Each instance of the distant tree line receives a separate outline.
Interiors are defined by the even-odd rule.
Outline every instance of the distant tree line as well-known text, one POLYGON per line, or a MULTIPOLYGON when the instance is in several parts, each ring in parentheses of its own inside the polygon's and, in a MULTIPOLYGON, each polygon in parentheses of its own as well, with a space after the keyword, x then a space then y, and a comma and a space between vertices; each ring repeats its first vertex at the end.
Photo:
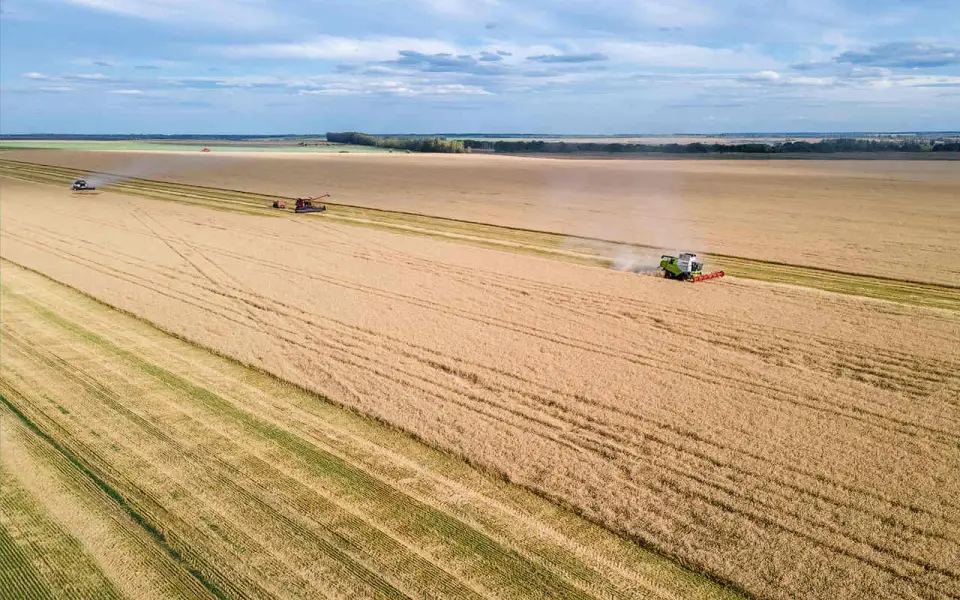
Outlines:
POLYGON ((928 152, 933 151, 960 151, 960 142, 937 142, 906 140, 901 141, 885 140, 870 140, 847 138, 829 138, 818 142, 792 141, 777 143, 706 144, 698 142, 683 144, 672 143, 661 144, 608 143, 564 141, 520 140, 515 141, 463 140, 464 146, 468 149, 492 151, 500 153, 613 153, 714 154, 740 153, 753 154, 818 153, 928 152))
POLYGON ((396 149, 428 153, 463 153, 469 151, 462 140, 449 140, 438 137, 379 137, 358 132, 328 132, 326 136, 327 141, 331 142, 385 148, 396 149))

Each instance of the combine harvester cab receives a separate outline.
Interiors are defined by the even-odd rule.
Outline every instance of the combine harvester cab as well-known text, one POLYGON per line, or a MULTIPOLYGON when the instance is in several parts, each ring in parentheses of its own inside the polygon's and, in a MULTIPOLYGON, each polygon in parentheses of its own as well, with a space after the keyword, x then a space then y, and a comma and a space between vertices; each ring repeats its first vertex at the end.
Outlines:
POLYGON ((89 185, 84 179, 78 179, 73 182, 72 187, 71 186, 72 191, 91 191, 96 190, 96 187, 89 185))
POLYGON ((697 259, 696 254, 692 253, 681 253, 678 257, 663 255, 660 263, 660 267, 663 271, 665 278, 686 281, 695 282, 722 277, 726 274, 722 271, 718 271, 706 274, 703 273, 703 262, 697 259))

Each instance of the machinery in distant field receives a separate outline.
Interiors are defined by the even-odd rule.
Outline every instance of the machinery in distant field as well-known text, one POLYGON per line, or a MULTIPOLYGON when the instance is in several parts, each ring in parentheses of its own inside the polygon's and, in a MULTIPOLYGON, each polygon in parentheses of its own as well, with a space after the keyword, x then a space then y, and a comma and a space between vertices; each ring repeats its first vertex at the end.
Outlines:
MULTIPOLYGON (((329 197, 331 194, 325 194, 320 196, 309 198, 295 198, 295 213, 302 213, 321 212, 326 211, 326 205, 315 205, 313 202, 322 198, 329 197)), ((273 201, 272 208, 279 209, 286 209, 287 205, 285 199, 278 199, 273 201)))
POLYGON ((96 187, 89 185, 84 179, 78 179, 73 182, 72 187, 72 191, 91 191, 96 190, 96 187))
POLYGON ((660 264, 660 268, 663 272, 665 278, 678 280, 695 282, 724 276, 724 271, 718 271, 706 274, 703 273, 703 262, 697 259, 696 253, 681 253, 678 257, 663 255, 660 264))
POLYGON ((314 205, 312 201, 327 197, 331 194, 325 194, 321 196, 310 198, 296 198, 295 211, 297 213, 301 213, 322 212, 326 210, 326 205, 314 205))

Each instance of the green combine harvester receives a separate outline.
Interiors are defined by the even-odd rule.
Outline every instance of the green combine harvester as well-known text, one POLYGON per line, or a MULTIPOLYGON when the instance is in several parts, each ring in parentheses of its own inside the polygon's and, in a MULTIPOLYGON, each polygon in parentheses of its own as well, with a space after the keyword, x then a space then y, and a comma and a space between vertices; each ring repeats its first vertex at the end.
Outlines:
POLYGON ((666 255, 661 256, 660 268, 663 272, 665 278, 684 281, 696 282, 714 278, 723 277, 725 273, 722 271, 718 271, 706 274, 703 273, 703 262, 697 259, 696 254, 692 253, 682 253, 677 257, 666 255))

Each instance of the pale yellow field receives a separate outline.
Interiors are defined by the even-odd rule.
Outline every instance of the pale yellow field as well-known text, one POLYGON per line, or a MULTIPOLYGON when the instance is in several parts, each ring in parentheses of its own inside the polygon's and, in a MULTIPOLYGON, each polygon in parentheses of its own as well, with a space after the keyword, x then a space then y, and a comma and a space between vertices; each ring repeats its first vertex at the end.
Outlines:
POLYGON ((2 344, 0 494, 0 597, 7 598, 482 598, 691 598, 735 600, 739 595, 617 537, 528 492, 477 471, 394 430, 351 413, 284 383, 211 354, 4 260, 2 344))
MULTIPOLYGON (((320 215, 248 216, 109 193, 77 198, 58 188, 3 179, 0 254, 190 339, 388 422, 572 507, 600 523, 757 595, 770 598, 953 597, 960 595, 960 377, 959 313, 733 279, 694 285, 332 222, 320 215)), ((274 417, 282 427, 298 427, 299 418, 282 411, 274 417)))
POLYGON ((308 155, 259 153, 210 154, 190 153, 31 151, 0 152, 0 157, 75 167, 79 175, 94 170, 215 187, 298 196, 332 193, 329 201, 646 244, 672 251, 693 250, 960 286, 960 202, 960 161, 653 161, 631 160, 595 161, 460 155, 308 155))

